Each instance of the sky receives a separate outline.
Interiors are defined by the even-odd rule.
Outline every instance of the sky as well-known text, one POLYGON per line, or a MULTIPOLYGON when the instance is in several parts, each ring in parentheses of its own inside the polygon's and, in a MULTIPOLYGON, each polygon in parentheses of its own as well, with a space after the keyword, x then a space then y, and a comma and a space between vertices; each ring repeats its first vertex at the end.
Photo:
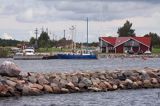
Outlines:
POLYGON ((43 28, 45 31, 47 27, 48 29, 49 35, 51 39, 58 39, 62 38, 64 34, 64 30, 66 30, 66 39, 72 39, 71 33, 72 35, 71 26, 75 26, 74 34, 73 40, 79 42, 86 42, 86 20, 88 16, 89 22, 89 42, 98 41, 98 37, 103 36, 118 36, 117 33, 118 28, 123 26, 127 19, 133 24, 132 28, 135 29, 136 36, 142 36, 150 32, 156 33, 160 35, 160 0, 0 0, 0 37, 7 39, 13 39, 29 41, 32 36, 35 37, 35 28, 38 28, 38 33, 40 34, 43 28))

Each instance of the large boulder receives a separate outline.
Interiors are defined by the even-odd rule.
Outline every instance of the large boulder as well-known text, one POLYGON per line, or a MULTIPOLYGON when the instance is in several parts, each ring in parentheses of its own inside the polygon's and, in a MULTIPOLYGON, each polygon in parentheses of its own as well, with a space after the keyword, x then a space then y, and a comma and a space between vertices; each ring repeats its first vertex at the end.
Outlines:
POLYGON ((12 77, 16 77, 19 76, 19 75, 22 70, 14 63, 10 61, 5 61, 1 64, 0 69, 0 75, 8 76, 12 77))

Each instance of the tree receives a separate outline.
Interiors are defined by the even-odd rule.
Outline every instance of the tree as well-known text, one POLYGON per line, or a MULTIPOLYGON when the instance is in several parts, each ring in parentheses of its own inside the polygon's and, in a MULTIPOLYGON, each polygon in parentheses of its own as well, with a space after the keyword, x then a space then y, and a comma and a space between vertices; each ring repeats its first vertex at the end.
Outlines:
POLYGON ((50 39, 47 32, 43 32, 39 35, 41 36, 38 38, 38 46, 41 47, 48 47, 50 42, 50 39))
POLYGON ((153 47, 160 47, 160 36, 159 38, 158 34, 150 32, 149 34, 144 35, 144 37, 151 37, 151 42, 153 47))
POLYGON ((124 23, 123 27, 118 28, 118 32, 117 32, 120 38, 121 37, 126 37, 130 36, 135 37, 135 33, 133 32, 136 30, 132 29, 131 30, 132 24, 133 23, 131 23, 127 20, 125 24, 124 23))
POLYGON ((31 36, 29 44, 32 45, 34 45, 36 40, 34 39, 36 38, 32 37, 31 36))

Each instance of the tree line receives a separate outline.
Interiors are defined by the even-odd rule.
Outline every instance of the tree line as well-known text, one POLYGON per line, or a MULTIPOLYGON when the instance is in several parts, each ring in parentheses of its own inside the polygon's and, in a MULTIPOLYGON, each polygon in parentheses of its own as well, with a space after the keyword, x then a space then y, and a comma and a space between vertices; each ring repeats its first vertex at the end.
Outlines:
MULTIPOLYGON (((43 30, 37 40, 38 44, 38 48, 46 48, 55 47, 70 48, 74 42, 75 43, 76 43, 76 48, 80 48, 82 44, 83 45, 85 45, 83 46, 88 45, 85 43, 79 43, 75 42, 74 41, 70 39, 71 40, 68 40, 64 37, 58 40, 53 39, 51 40, 47 32, 44 31, 43 30)), ((30 45, 35 46, 36 39, 33 37, 31 37, 29 43, 30 45)), ((93 42, 88 44, 90 47, 91 46, 97 47, 98 46, 98 42, 93 42)))
POLYGON ((0 46, 4 47, 9 46, 17 46, 17 44, 21 43, 21 41, 15 40, 9 39, 11 40, 1 39, 0 37, 0 46))

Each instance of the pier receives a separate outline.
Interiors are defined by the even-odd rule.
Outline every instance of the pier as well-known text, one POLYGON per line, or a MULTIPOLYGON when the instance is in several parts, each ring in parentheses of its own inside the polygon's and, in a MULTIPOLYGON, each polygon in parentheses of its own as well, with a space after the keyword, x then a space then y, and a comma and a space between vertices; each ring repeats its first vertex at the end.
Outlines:
POLYGON ((18 66, 11 62, 4 62, 0 67, 0 96, 18 96, 35 95, 39 95, 48 93, 55 94, 71 93, 84 92, 103 92, 128 89, 156 88, 160 88, 160 70, 158 69, 147 68, 147 67, 141 70, 122 70, 108 71, 110 70, 102 71, 94 71, 86 72, 88 71, 80 72, 58 73, 54 72, 46 73, 28 72, 26 73, 21 71, 21 70, 18 66))

